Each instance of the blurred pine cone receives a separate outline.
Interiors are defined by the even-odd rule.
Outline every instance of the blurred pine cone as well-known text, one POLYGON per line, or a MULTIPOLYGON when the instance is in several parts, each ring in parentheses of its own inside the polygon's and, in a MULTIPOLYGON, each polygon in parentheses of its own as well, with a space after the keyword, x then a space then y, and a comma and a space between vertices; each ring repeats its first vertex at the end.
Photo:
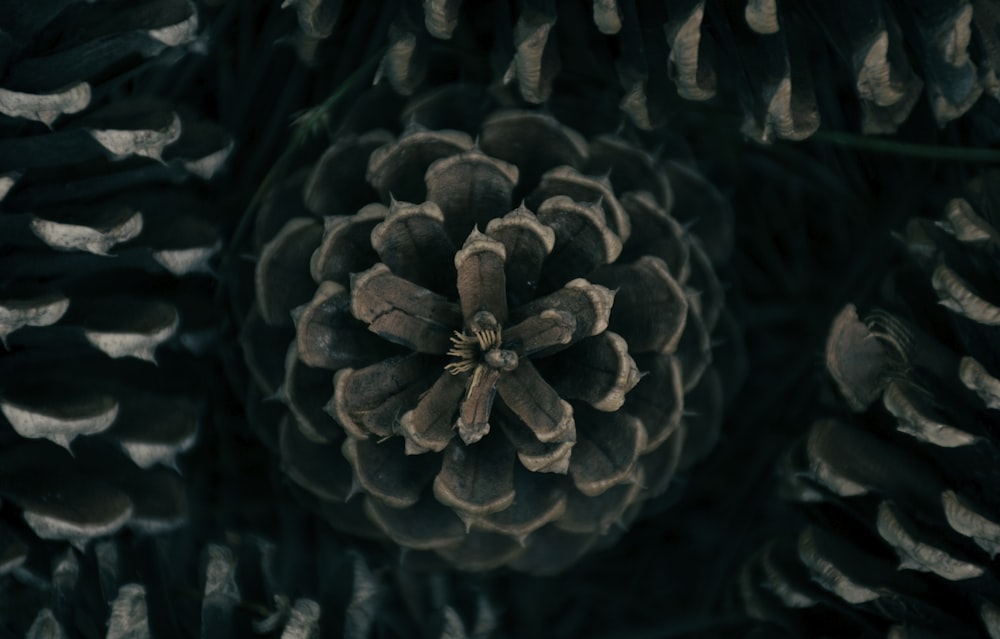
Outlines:
POLYGON ((263 437, 281 450, 283 469, 338 529, 388 538, 409 549, 430 551, 463 570, 481 570, 503 565, 534 572, 558 571, 633 518, 644 500, 663 491, 677 467, 703 457, 717 437, 724 395, 737 385, 725 360, 713 366, 712 335, 731 326, 723 320, 723 295, 711 265, 729 252, 731 226, 727 204, 709 184, 682 164, 659 161, 621 136, 584 137, 547 114, 519 109, 497 109, 483 90, 469 85, 451 85, 397 107, 379 90, 363 99, 322 159, 287 179, 257 214, 253 305, 240 337, 253 379, 250 407, 263 437), (253 397, 279 396, 288 411, 253 402, 253 397), (677 220, 697 226, 697 237, 677 220))
MULTIPOLYGON (((213 211, 195 182, 213 177, 229 153, 230 141, 219 128, 160 100, 136 97, 127 84, 152 67, 176 61, 196 40, 197 13, 187 0, 148 0, 141 2, 5 2, 0 9, 0 329, 0 576, 3 588, 51 589, 49 559, 59 554, 67 541, 81 551, 91 540, 127 528, 141 532, 167 531, 184 521, 186 496, 174 459, 197 438, 205 387, 198 378, 215 329, 209 262, 220 247, 213 211)), ((16 619, 33 611, 9 606, 0 603, 0 615, 16 619)))
POLYGON ((808 138, 821 124, 817 94, 837 94, 833 108, 841 109, 840 93, 853 90, 861 106, 861 129, 866 133, 893 133, 909 116, 924 90, 939 126, 960 117, 984 94, 1000 98, 1000 37, 997 33, 1000 9, 990 0, 930 0, 906 5, 862 0, 834 3, 756 0, 716 3, 703 0, 671 0, 660 4, 627 0, 491 2, 477 3, 446 0, 363 6, 336 0, 289 0, 284 4, 296 8, 300 29, 298 46, 304 57, 322 59, 316 48, 342 26, 364 23, 389 41, 380 70, 398 91, 409 96, 424 80, 432 66, 433 39, 456 40, 459 47, 492 48, 494 74, 502 84, 515 87, 525 101, 538 104, 548 100, 562 73, 570 77, 617 76, 622 86, 621 108, 643 129, 661 125, 674 93, 687 100, 705 101, 720 95, 727 104, 738 104, 745 114, 744 132, 761 140, 808 138))
POLYGON ((443 575, 397 574, 394 585, 372 570, 362 553, 342 545, 319 542, 304 548, 302 539, 285 538, 280 546, 253 536, 228 534, 224 543, 208 543, 204 546, 185 530, 169 536, 140 538, 114 537, 94 541, 84 552, 69 549, 53 559, 44 597, 39 590, 0 587, 6 604, 23 606, 25 618, 20 624, 7 615, 0 619, 0 628, 26 639, 192 637, 219 639, 250 637, 293 639, 318 639, 322 637, 361 639, 376 636, 463 639, 486 638, 495 631, 497 614, 484 591, 457 592, 443 575), (290 558, 297 572, 286 569, 290 558), (405 608, 396 598, 405 597, 405 608), (301 560, 309 552, 309 563, 301 560))
POLYGON ((228 535, 226 544, 209 544, 200 555, 200 590, 189 602, 188 611, 174 607, 185 636, 224 637, 266 636, 287 639, 317 639, 324 637, 355 639, 384 636, 436 639, 484 639, 493 635, 499 614, 485 591, 478 588, 457 590, 446 575, 416 573, 399 568, 388 574, 375 570, 366 553, 325 535, 314 539, 306 531, 303 539, 286 534, 277 544, 254 537, 228 535))
POLYGON ((784 475, 789 496, 807 504, 812 521, 795 539, 778 539, 759 552, 743 573, 744 595, 751 615, 789 623, 806 635, 821 628, 828 636, 955 637, 994 637, 1000 635, 999 575, 993 559, 1000 547, 1000 503, 994 488, 998 479, 996 410, 1000 405, 1000 356, 994 332, 1000 317, 996 264, 1000 240, 996 225, 1000 215, 1000 176, 993 172, 973 185, 971 198, 951 200, 941 221, 911 220, 905 242, 920 271, 902 271, 889 282, 885 299, 890 310, 876 311, 862 321, 852 305, 844 309, 833 324, 827 345, 826 366, 852 411, 865 413, 855 423, 836 418, 818 421, 792 453, 784 475))

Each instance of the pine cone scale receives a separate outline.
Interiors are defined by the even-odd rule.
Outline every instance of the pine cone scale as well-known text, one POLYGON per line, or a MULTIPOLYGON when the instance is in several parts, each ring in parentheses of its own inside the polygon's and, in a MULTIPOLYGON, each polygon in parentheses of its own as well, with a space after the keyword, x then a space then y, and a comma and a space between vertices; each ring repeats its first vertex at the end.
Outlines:
POLYGON ((541 481, 530 469, 514 468, 513 475, 513 498, 510 506, 496 512, 469 518, 469 522, 477 528, 506 535, 519 540, 548 524, 562 517, 566 509, 567 496, 552 482, 541 481))
MULTIPOLYGON (((579 211, 581 207, 576 202, 591 203, 592 216, 583 211, 584 217, 593 217, 592 223, 601 234, 601 242, 604 246, 607 262, 616 261, 621 250, 621 244, 628 241, 631 235, 631 226, 629 218, 618 199, 608 178, 589 177, 570 166, 559 166, 544 173, 538 187, 531 192, 527 202, 528 206, 538 212, 540 219, 550 215, 546 209, 550 206, 558 211, 559 206, 554 203, 550 205, 545 204, 552 198, 565 198, 556 201, 560 204, 579 211)), ((558 227, 554 226, 546 220, 547 224, 558 231, 558 227)), ((566 243, 569 238, 562 238, 562 243, 566 243)))
POLYGON ((474 142, 468 134, 456 131, 411 131, 393 143, 379 148, 372 152, 367 169, 368 179, 384 203, 393 199, 406 202, 438 201, 428 197, 425 176, 433 162, 462 152, 471 151, 474 147, 474 142))
POLYGON ((632 480, 635 467, 646 444, 646 433, 638 420, 622 413, 600 414, 582 407, 575 412, 577 441, 570 459, 569 473, 577 489, 588 497, 597 497, 612 487, 632 480))
POLYGON ((355 470, 354 475, 367 494, 378 499, 389 507, 400 509, 412 506, 419 501, 424 487, 428 485, 438 471, 429 456, 415 455, 402 456, 401 445, 396 445, 394 439, 380 444, 371 439, 361 439, 347 438, 343 445, 344 456, 355 470))
POLYGON ((326 408, 332 417, 353 436, 359 439, 366 439, 370 431, 380 436, 390 436, 393 432, 394 411, 400 403, 409 398, 415 399, 430 385, 434 375, 438 374, 437 360, 418 354, 395 356, 361 369, 342 369, 333 376, 334 394, 326 408))
POLYGON ((321 244, 313 253, 310 262, 310 272, 315 282, 329 281, 348 285, 351 273, 362 271, 378 259, 376 252, 368 243, 374 228, 386 217, 388 209, 379 202, 363 206, 354 216, 338 215, 324 218, 324 232, 321 244))
POLYGON ((341 285, 331 281, 324 281, 316 290, 314 297, 306 306, 296 309, 296 356, 309 367, 318 368, 334 371, 344 368, 362 366, 372 363, 388 353, 385 342, 367 330, 363 322, 356 319, 351 312, 351 292, 341 285))
POLYGON ((461 244, 473 229, 486 227, 490 220, 503 216, 511 210, 514 185, 518 183, 519 171, 516 166, 489 156, 480 151, 475 150, 438 159, 430 165, 425 173, 426 198, 439 206, 443 214, 447 231, 456 245, 461 244))
POLYGON ((343 431, 332 424, 328 414, 324 411, 323 406, 315 401, 315 397, 322 397, 329 392, 330 382, 329 375, 324 369, 308 367, 300 358, 296 347, 291 345, 286 356, 285 365, 286 375, 279 394, 288 407, 291 414, 302 433, 308 440, 323 444, 341 440, 344 435, 343 431))
POLYGON ((487 117, 482 124, 478 141, 480 149, 486 154, 518 167, 519 173, 518 185, 514 193, 515 201, 520 201, 537 187, 545 173, 553 167, 568 166, 579 169, 583 167, 588 157, 588 146, 586 140, 578 133, 559 123, 556 119, 535 112, 511 110, 498 112, 487 117))
POLYGON ((256 289, 258 308, 264 320, 271 326, 292 326, 292 310, 311 299, 315 286, 309 274, 308 262, 303 260, 303 247, 312 247, 318 244, 322 228, 318 223, 307 218, 297 218, 288 222, 274 239, 263 247, 257 266, 256 289))
POLYGON ((454 439, 445 451, 439 472, 433 481, 433 494, 439 501, 452 507, 464 517, 474 518, 505 510, 513 503, 515 496, 513 480, 514 460, 514 449, 505 440, 494 437, 479 445, 465 445, 454 439))
POLYGON ((434 496, 424 495, 413 507, 405 509, 394 509, 376 499, 366 497, 364 504, 366 514, 389 538, 403 546, 417 550, 432 550, 446 548, 461 542, 466 537, 466 528, 455 512, 442 504, 434 496))
POLYGON ((681 287, 671 275, 662 260, 654 257, 646 256, 626 265, 613 265, 598 270, 592 277, 597 283, 616 292, 609 319, 608 326, 626 340, 632 352, 652 351, 667 354, 675 352, 687 325, 688 311, 688 298, 681 287))
POLYGON ((461 250, 454 254, 454 265, 457 272, 457 290, 464 318, 463 328, 470 328, 477 313, 486 312, 492 315, 492 323, 506 326, 508 317, 506 290, 506 280, 504 266, 507 260, 506 250, 504 244, 475 230, 468 237, 461 250))
POLYGON ((499 425, 518 451, 518 460, 524 468, 535 473, 546 473, 567 474, 570 456, 576 439, 548 443, 540 441, 529 427, 501 403, 497 406, 492 419, 499 425))
POLYGON ((584 339, 566 350, 557 354, 544 363, 546 375, 559 395, 565 399, 585 402, 597 410, 608 412, 618 411, 625 403, 627 394, 635 387, 640 378, 640 372, 629 352, 627 340, 609 330, 596 336, 584 339))
POLYGON ((572 406, 560 397, 529 361, 523 363, 509 374, 502 376, 497 386, 498 395, 506 407, 530 429, 540 443, 556 443, 575 440, 575 425, 572 406))
POLYGON ((569 281, 586 276, 601 266, 614 262, 621 253, 622 243, 618 236, 609 229, 605 223, 603 213, 597 205, 579 204, 568 196, 560 195, 546 199, 538 208, 538 220, 555 231, 555 245, 543 264, 543 275, 540 285, 542 291, 552 290, 569 281))
POLYGON ((542 353, 550 354, 557 349, 568 346, 572 342, 576 327, 576 320, 569 312, 547 308, 536 315, 528 317, 504 331, 504 343, 520 357, 540 357, 542 353))
POLYGON ((400 423, 406 442, 406 454, 416 454, 427 451, 439 452, 444 450, 454 436, 454 429, 451 420, 455 407, 462 399, 466 393, 466 381, 463 377, 455 376, 448 372, 442 372, 429 390, 420 396, 415 407, 403 414, 400 423))
POLYGON ((685 395, 682 385, 681 364, 677 358, 669 355, 654 355, 646 354, 637 356, 636 367, 644 373, 629 394, 625 410, 640 420, 647 435, 646 452, 654 450, 672 436, 681 425, 681 419, 684 411, 685 395))
POLYGON ((443 355, 451 348, 450 335, 461 322, 461 312, 458 306, 443 296, 432 292, 400 276, 393 274, 386 265, 379 263, 369 269, 351 276, 351 313, 359 320, 368 324, 369 329, 384 339, 421 353, 443 355))
POLYGON ((415 284, 443 294, 449 293, 454 290, 455 281, 447 276, 456 253, 455 247, 445 232, 443 214, 438 206, 432 202, 415 205, 395 201, 390 208, 392 212, 371 231, 371 243, 382 263, 386 264, 393 273, 405 277, 415 284))

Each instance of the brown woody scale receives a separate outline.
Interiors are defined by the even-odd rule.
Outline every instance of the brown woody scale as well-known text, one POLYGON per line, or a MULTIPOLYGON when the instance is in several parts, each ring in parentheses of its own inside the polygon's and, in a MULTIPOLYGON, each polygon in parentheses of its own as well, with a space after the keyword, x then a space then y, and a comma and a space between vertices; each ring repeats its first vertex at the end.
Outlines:
POLYGON ((505 565, 536 572, 556 572, 634 517, 642 500, 664 491, 677 467, 703 456, 718 434, 723 388, 712 362, 712 334, 721 323, 723 297, 706 248, 668 212, 695 201, 715 252, 728 251, 726 204, 703 179, 676 163, 663 163, 614 135, 587 140, 549 115, 525 110, 497 110, 459 130, 421 126, 442 120, 456 104, 478 104, 478 90, 454 84, 405 106, 406 130, 397 136, 382 128, 347 130, 308 172, 292 177, 256 219, 262 243, 255 275, 255 305, 244 327, 242 343, 260 395, 277 394, 287 406, 277 438, 285 471, 341 529, 386 536, 408 549, 431 552, 470 571, 505 565))
POLYGON ((844 309, 833 324, 827 345, 826 366, 852 411, 865 414, 854 423, 828 418, 815 423, 790 457, 784 474, 788 496, 809 505, 815 520, 794 538, 776 540, 758 552, 743 573, 743 594, 752 615, 789 623, 807 634, 819 618, 826 632, 837 626, 853 636, 925 637, 1000 637, 1000 577, 994 559, 1000 548, 1000 505, 995 488, 998 477, 997 411, 1000 407, 1000 354, 995 328, 1000 324, 1000 287, 997 276, 1000 235, 996 229, 999 182, 994 174, 973 188, 977 209, 963 199, 951 200, 941 221, 912 220, 906 234, 907 246, 919 268, 918 278, 908 271, 895 277, 887 300, 894 312, 876 311, 861 321, 853 305, 844 309))

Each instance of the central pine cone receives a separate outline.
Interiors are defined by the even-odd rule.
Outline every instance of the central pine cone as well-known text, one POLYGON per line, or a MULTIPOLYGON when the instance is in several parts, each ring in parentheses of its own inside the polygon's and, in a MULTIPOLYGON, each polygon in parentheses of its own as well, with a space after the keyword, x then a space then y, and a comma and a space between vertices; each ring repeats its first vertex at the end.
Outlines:
MULTIPOLYGON (((287 406, 278 437, 285 473, 309 494, 334 526, 358 531, 365 524, 410 550, 432 551, 460 568, 476 570, 505 565, 538 573, 559 570, 633 519, 642 501, 664 491, 676 469, 708 451, 717 434, 723 387, 712 363, 711 336, 721 313, 722 294, 705 247, 668 213, 673 203, 698 200, 700 220, 724 220, 722 199, 694 173, 675 164, 665 165, 615 135, 587 140, 549 115, 520 110, 495 110, 464 131, 421 127, 422 122, 439 122, 459 90, 445 90, 405 108, 407 127, 398 137, 381 128, 342 135, 305 177, 292 178, 257 219, 261 247, 255 278, 255 307, 245 325, 243 339, 247 360, 263 395, 277 393, 287 406), (285 334, 292 342, 286 354, 275 349, 285 334)), ((725 235, 724 224, 709 224, 708 232, 725 235)))

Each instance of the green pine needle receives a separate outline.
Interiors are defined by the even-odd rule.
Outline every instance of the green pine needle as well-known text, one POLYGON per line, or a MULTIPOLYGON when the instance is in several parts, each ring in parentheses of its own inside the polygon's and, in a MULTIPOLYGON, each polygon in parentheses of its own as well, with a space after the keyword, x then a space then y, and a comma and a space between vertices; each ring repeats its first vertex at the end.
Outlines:
POLYGON ((224 260, 228 264, 236 254, 237 248, 242 246, 246 234, 249 230, 254 214, 262 199, 287 172, 288 165, 295 153, 322 130, 328 130, 330 116, 336 106, 361 82, 371 77, 384 54, 385 46, 349 76, 320 105, 295 113, 290 126, 294 130, 290 142, 264 178, 249 202, 232 237, 230 252, 224 260))
POLYGON ((884 138, 836 131, 819 130, 812 136, 814 140, 828 142, 840 146, 878 153, 897 155, 906 157, 945 161, 963 162, 981 164, 989 164, 1000 163, 1000 150, 995 149, 917 144, 884 138))

